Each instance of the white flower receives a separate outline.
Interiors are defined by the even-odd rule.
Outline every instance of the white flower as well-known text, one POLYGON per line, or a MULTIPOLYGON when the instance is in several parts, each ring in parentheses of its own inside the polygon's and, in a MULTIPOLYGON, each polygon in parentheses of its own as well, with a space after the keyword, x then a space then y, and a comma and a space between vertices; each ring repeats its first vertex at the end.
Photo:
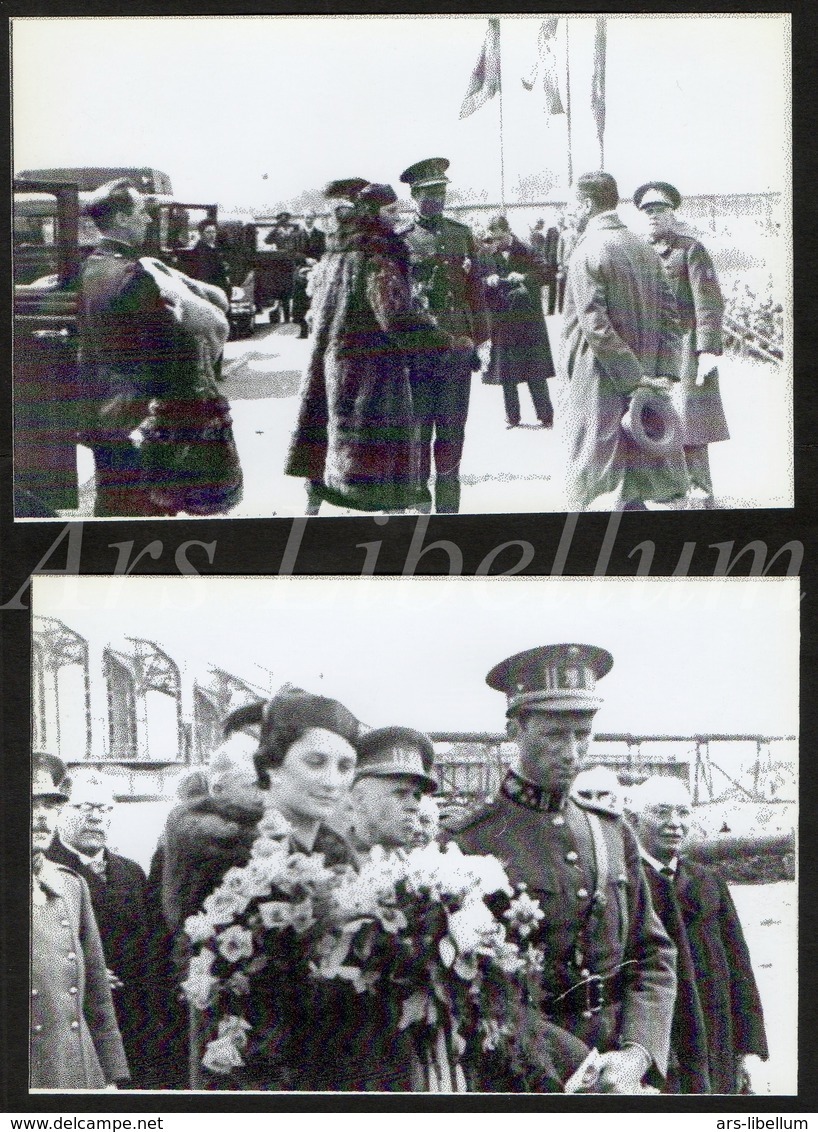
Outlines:
POLYGON ((184 993, 191 1005, 200 1010, 204 1010, 209 1004, 218 985, 218 980, 211 975, 211 969, 216 957, 213 951, 205 947, 190 959, 187 979, 181 984, 184 993))
POLYGON ((258 905, 258 910, 265 928, 269 930, 278 930, 289 926, 291 922, 291 906, 288 902, 280 901, 268 901, 258 905))
POLYGON ((250 1023, 242 1017, 237 1015, 227 1015, 218 1022, 218 1036, 229 1038, 238 1048, 242 1049, 246 1046, 248 1033, 251 1029, 250 1023))
POLYGON ((203 906, 204 911, 214 924, 225 924, 229 922, 246 909, 248 901, 244 895, 218 888, 205 899, 203 906))
POLYGON ((476 898, 469 900, 457 911, 450 914, 448 918, 448 934, 460 955, 467 955, 480 949, 484 949, 491 946, 498 936, 498 932, 502 934, 502 929, 482 899, 476 898))
POLYGON ((291 905, 291 925, 297 933, 302 934, 315 924, 316 920, 313 911, 313 901, 308 897, 301 902, 291 905))
POLYGON ((221 1036, 209 1041, 202 1059, 202 1065, 211 1072, 221 1074, 226 1074, 237 1068, 243 1066, 244 1062, 230 1036, 221 1036))
POLYGON ((193 944, 202 943, 213 936, 215 931, 213 921, 204 912, 200 912, 187 918, 184 924, 184 930, 193 944))
POLYGON ((509 922, 509 927, 516 929, 522 938, 526 938, 536 929, 539 922, 545 917, 538 901, 529 896, 527 892, 522 892, 512 901, 508 909, 503 915, 509 922))
POLYGON ((218 950, 228 962, 234 963, 243 958, 251 958, 253 953, 253 937, 250 931, 238 925, 232 925, 220 933, 217 937, 218 950))

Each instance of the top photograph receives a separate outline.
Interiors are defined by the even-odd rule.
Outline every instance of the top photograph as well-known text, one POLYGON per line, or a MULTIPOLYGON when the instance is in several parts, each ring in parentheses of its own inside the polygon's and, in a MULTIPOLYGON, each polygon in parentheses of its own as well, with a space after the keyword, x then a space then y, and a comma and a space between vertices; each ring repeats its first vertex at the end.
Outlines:
POLYGON ((31 520, 458 514, 781 508, 793 507, 791 25, 789 14, 124 17, 23 17, 11 19, 13 139, 13 438, 15 519, 31 520))

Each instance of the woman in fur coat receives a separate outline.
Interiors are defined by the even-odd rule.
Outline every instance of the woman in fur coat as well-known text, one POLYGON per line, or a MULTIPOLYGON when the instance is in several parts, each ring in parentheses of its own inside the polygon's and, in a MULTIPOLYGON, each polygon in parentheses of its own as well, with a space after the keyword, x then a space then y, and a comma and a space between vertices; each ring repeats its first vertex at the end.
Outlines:
POLYGON ((401 510, 417 502, 417 464, 408 363, 412 351, 450 345, 450 335, 435 328, 430 317, 413 305, 407 248, 380 212, 397 199, 391 187, 351 179, 328 184, 324 195, 342 202, 336 209, 337 229, 312 283, 312 349, 303 382, 298 418, 285 465, 286 473, 307 480, 308 514, 316 514, 323 499, 338 506, 364 511, 401 510))

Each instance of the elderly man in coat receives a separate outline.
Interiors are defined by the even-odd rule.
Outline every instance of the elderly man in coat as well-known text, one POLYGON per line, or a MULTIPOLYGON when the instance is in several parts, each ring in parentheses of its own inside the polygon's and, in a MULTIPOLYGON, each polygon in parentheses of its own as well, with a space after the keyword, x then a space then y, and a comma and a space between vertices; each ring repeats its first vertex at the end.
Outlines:
MULTIPOLYGON (((762 1006, 744 934, 728 886, 714 870, 680 857, 691 823, 691 800, 685 784, 669 776, 653 776, 632 792, 630 802, 652 891, 657 894, 657 906, 667 928, 678 907, 692 963, 695 991, 704 1019, 704 1053, 711 1094, 736 1094, 746 1091, 746 1055, 753 1054, 766 1061, 768 1052, 762 1006)), ((702 1059, 694 1013, 678 1020, 686 1000, 677 1001, 674 1035, 686 1041, 677 1051, 680 1072, 689 1074, 702 1059)), ((705 1079, 703 1066, 699 1072, 700 1081, 705 1079)))
POLYGON ((674 390, 674 400, 680 413, 684 430, 684 453, 691 485, 687 506, 709 508, 715 507, 708 444, 730 439, 720 393, 717 364, 723 348, 722 325, 724 302, 711 257, 701 242, 680 230, 675 211, 681 204, 681 196, 675 187, 665 182, 651 182, 641 186, 634 194, 634 204, 647 216, 649 238, 660 258, 677 302, 682 334, 681 382, 674 390))
POLYGON ((573 209, 580 236, 569 261, 563 326, 562 371, 568 382, 564 412, 567 450, 567 493, 571 510, 645 510, 645 501, 667 503, 685 498, 688 481, 681 450, 670 455, 647 453, 621 426, 632 396, 640 387, 668 395, 672 382, 679 381, 680 341, 675 302, 657 254, 641 239, 627 229, 616 213, 619 197, 616 181, 609 173, 586 173, 577 180, 573 209))
POLYGON ((86 883, 77 873, 44 858, 56 831, 59 814, 69 794, 63 784, 67 768, 52 755, 35 755, 33 761, 32 798, 32 906, 30 1088, 60 1090, 101 1089, 128 1081, 129 1072, 113 1004, 104 954, 86 883))

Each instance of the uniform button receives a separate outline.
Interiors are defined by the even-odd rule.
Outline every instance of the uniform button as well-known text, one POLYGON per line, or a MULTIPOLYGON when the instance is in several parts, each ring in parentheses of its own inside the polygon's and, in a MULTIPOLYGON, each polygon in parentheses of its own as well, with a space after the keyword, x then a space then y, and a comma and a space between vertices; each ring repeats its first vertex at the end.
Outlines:
POLYGON ((583 978, 588 978, 590 975, 590 970, 587 968, 582 968, 579 975, 583 978))
POLYGON ((575 863, 578 859, 578 855, 575 851, 571 850, 565 854, 565 860, 570 863, 575 863))
POLYGON ((33 1028, 35 1033, 36 1032, 38 1033, 41 1032, 43 1028, 42 1024, 35 1024, 33 1028))
POLYGON ((564 825, 565 821, 564 817, 558 814, 552 818, 552 824, 555 826, 560 826, 564 825))
POLYGON ((577 890, 577 898, 583 899, 588 897, 588 889, 582 887, 577 890))
POLYGON ((69 960, 75 960, 76 958, 76 954, 72 951, 68 953, 67 954, 66 958, 69 960))
POLYGON ((74 995, 78 994, 78 989, 76 986, 72 986, 69 990, 69 994, 74 995))
POLYGON ((78 1030, 79 1028, 79 1022, 75 1020, 70 1023, 70 1028, 73 1030, 78 1030))
POLYGON ((36 997, 39 993, 37 988, 33 988, 31 993, 33 997, 36 997))
POLYGON ((60 921, 62 927, 67 927, 69 926, 69 922, 66 918, 60 921))

